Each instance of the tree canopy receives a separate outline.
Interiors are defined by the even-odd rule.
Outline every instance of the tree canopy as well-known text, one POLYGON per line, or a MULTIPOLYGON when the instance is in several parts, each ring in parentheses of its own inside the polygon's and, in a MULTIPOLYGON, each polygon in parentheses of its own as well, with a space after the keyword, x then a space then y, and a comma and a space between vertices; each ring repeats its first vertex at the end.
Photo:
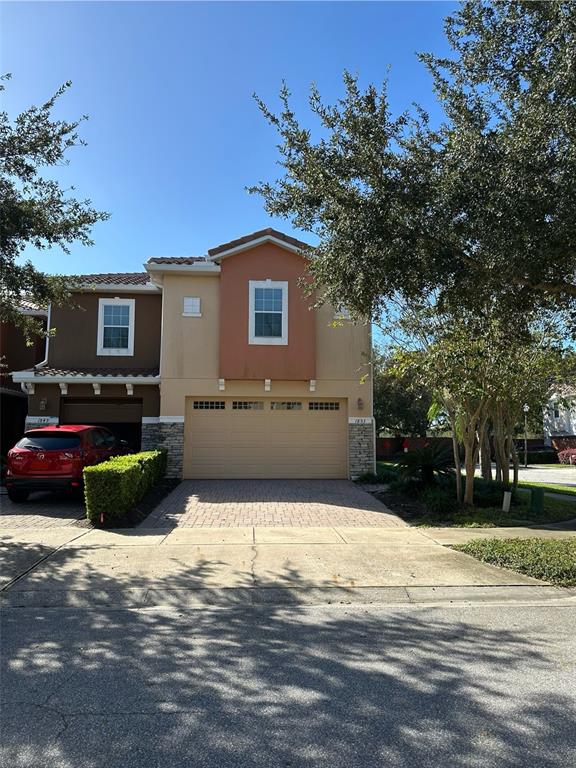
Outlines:
POLYGON ((336 104, 326 105, 313 85, 308 104, 318 123, 318 135, 303 125, 291 109, 289 88, 283 84, 280 95, 282 107, 278 115, 258 98, 263 114, 279 133, 281 178, 250 188, 264 197, 267 212, 290 219, 294 225, 319 237, 311 262, 312 273, 325 298, 346 304, 360 315, 378 316, 395 294, 416 301, 433 293, 442 305, 471 308, 498 307, 505 312, 554 307, 576 310, 576 4, 568 0, 542 2, 467 0, 444 24, 454 56, 442 59, 426 53, 418 57, 432 74, 434 89, 445 116, 441 125, 433 125, 425 111, 417 106, 399 115, 391 114, 386 85, 361 89, 357 77, 344 73, 344 95, 336 104))
MULTIPOLYGON (((85 145, 78 132, 79 125, 87 117, 71 122, 53 119, 51 113, 56 102, 72 84, 67 82, 43 105, 30 107, 11 120, 6 111, 0 113, 0 320, 11 322, 22 328, 26 335, 41 332, 40 324, 32 318, 22 315, 19 309, 23 297, 45 307, 50 302, 65 302, 71 285, 68 279, 48 275, 37 270, 29 260, 22 262, 22 254, 27 245, 41 250, 56 246, 69 253, 69 247, 75 240, 85 245, 92 245, 90 234, 93 225, 108 218, 109 214, 95 210, 89 200, 76 199, 55 180, 41 175, 41 170, 68 163, 66 154, 71 148, 85 145)), ((5 76, 0 83, 0 91, 4 90, 9 76, 5 76)))

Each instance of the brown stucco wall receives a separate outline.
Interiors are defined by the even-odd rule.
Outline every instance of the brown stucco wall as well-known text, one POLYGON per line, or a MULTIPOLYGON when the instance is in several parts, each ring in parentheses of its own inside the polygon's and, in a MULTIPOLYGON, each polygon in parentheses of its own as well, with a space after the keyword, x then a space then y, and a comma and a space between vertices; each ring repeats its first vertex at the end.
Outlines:
POLYGON ((2 323, 0 329, 0 353, 1 361, 0 376, 1 386, 21 392, 20 384, 13 382, 9 374, 15 371, 23 370, 32 367, 44 358, 46 338, 38 336, 31 339, 31 346, 27 346, 25 337, 19 329, 8 323, 2 323))
POLYGON ((159 366, 160 352, 161 318, 162 297, 160 292, 152 294, 136 293, 121 293, 122 298, 135 299, 135 323, 134 356, 97 356, 98 307, 100 298, 114 298, 116 293, 87 293, 74 294, 74 299, 80 308, 60 307, 52 307, 51 325, 56 331, 49 344, 49 366, 60 368, 83 368, 106 367, 131 368, 150 368, 159 366))
MULTIPOLYGON (((127 396, 125 385, 113 385, 101 384, 101 396, 95 396, 92 385, 84 384, 69 384, 67 398, 89 398, 97 402, 103 398, 120 398, 130 402, 133 398, 143 400, 143 417, 154 417, 160 414, 160 398, 159 385, 134 385, 134 396, 127 396)), ((29 396, 28 405, 28 412, 30 416, 49 416, 60 417, 60 406, 62 395, 58 384, 35 384, 35 394, 29 396), (46 409, 40 410, 40 404, 43 399, 46 399, 46 409)))
POLYGON ((310 309, 313 299, 304 297, 299 282, 306 272, 306 262, 302 257, 271 243, 267 243, 226 258, 222 260, 220 282, 220 316, 219 369, 221 378, 240 380, 279 379, 286 380, 303 380, 316 378, 316 333, 315 312, 310 309), (267 280, 288 281, 288 345, 252 345, 248 344, 249 306, 249 280, 267 280))

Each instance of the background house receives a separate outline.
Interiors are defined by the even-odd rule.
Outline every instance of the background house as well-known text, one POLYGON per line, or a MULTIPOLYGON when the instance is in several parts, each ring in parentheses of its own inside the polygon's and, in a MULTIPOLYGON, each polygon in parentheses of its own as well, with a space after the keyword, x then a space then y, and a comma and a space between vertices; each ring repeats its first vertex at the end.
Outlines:
POLYGON ((545 440, 546 444, 560 450, 567 447, 576 447, 576 388, 568 385, 563 387, 559 387, 550 398, 548 405, 544 412, 543 425, 545 440))

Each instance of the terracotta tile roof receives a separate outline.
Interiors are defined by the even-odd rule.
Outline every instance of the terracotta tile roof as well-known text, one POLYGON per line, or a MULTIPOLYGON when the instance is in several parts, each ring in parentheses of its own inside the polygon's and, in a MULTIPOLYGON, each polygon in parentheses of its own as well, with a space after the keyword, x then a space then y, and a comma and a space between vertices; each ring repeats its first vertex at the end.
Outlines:
POLYGON ((147 263, 162 264, 172 264, 191 265, 200 262, 204 262, 207 260, 203 257, 191 257, 151 257, 147 263))
POLYGON ((22 297, 19 301, 19 308, 22 313, 32 312, 34 313, 39 312, 46 313, 47 311, 45 307, 42 307, 38 304, 26 298, 22 297))
POLYGON ((308 248, 309 244, 281 232, 272 228, 266 228, 223 244, 217 246, 208 250, 208 254, 213 257, 219 254, 263 237, 269 236, 283 241, 299 248, 308 248))
POLYGON ((46 367, 28 369, 24 372, 29 372, 34 373, 35 377, 68 376, 74 376, 80 378, 98 376, 121 377, 155 377, 159 375, 159 368, 149 368, 145 369, 139 368, 91 368, 63 369, 46 367))
POLYGON ((145 272, 132 272, 130 273, 108 273, 81 275, 72 276, 78 281, 83 284, 104 285, 145 285, 150 282, 149 275, 145 272))

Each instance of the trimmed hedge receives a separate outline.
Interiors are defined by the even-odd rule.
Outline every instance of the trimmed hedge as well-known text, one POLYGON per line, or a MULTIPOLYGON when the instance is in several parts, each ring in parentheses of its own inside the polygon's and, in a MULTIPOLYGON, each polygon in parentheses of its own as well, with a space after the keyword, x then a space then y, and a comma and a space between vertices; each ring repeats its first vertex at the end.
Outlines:
MULTIPOLYGON (((528 450, 528 464, 553 464, 558 463, 558 455, 554 449, 547 449, 545 450, 528 450)), ((520 448, 518 451, 518 458, 521 465, 524 460, 524 449, 520 448)))
POLYGON ((166 471, 167 455, 165 451, 155 450, 115 457, 96 465, 86 467, 83 472, 84 482, 84 492, 87 518, 94 524, 106 525, 123 519, 152 487, 161 481, 166 471))

